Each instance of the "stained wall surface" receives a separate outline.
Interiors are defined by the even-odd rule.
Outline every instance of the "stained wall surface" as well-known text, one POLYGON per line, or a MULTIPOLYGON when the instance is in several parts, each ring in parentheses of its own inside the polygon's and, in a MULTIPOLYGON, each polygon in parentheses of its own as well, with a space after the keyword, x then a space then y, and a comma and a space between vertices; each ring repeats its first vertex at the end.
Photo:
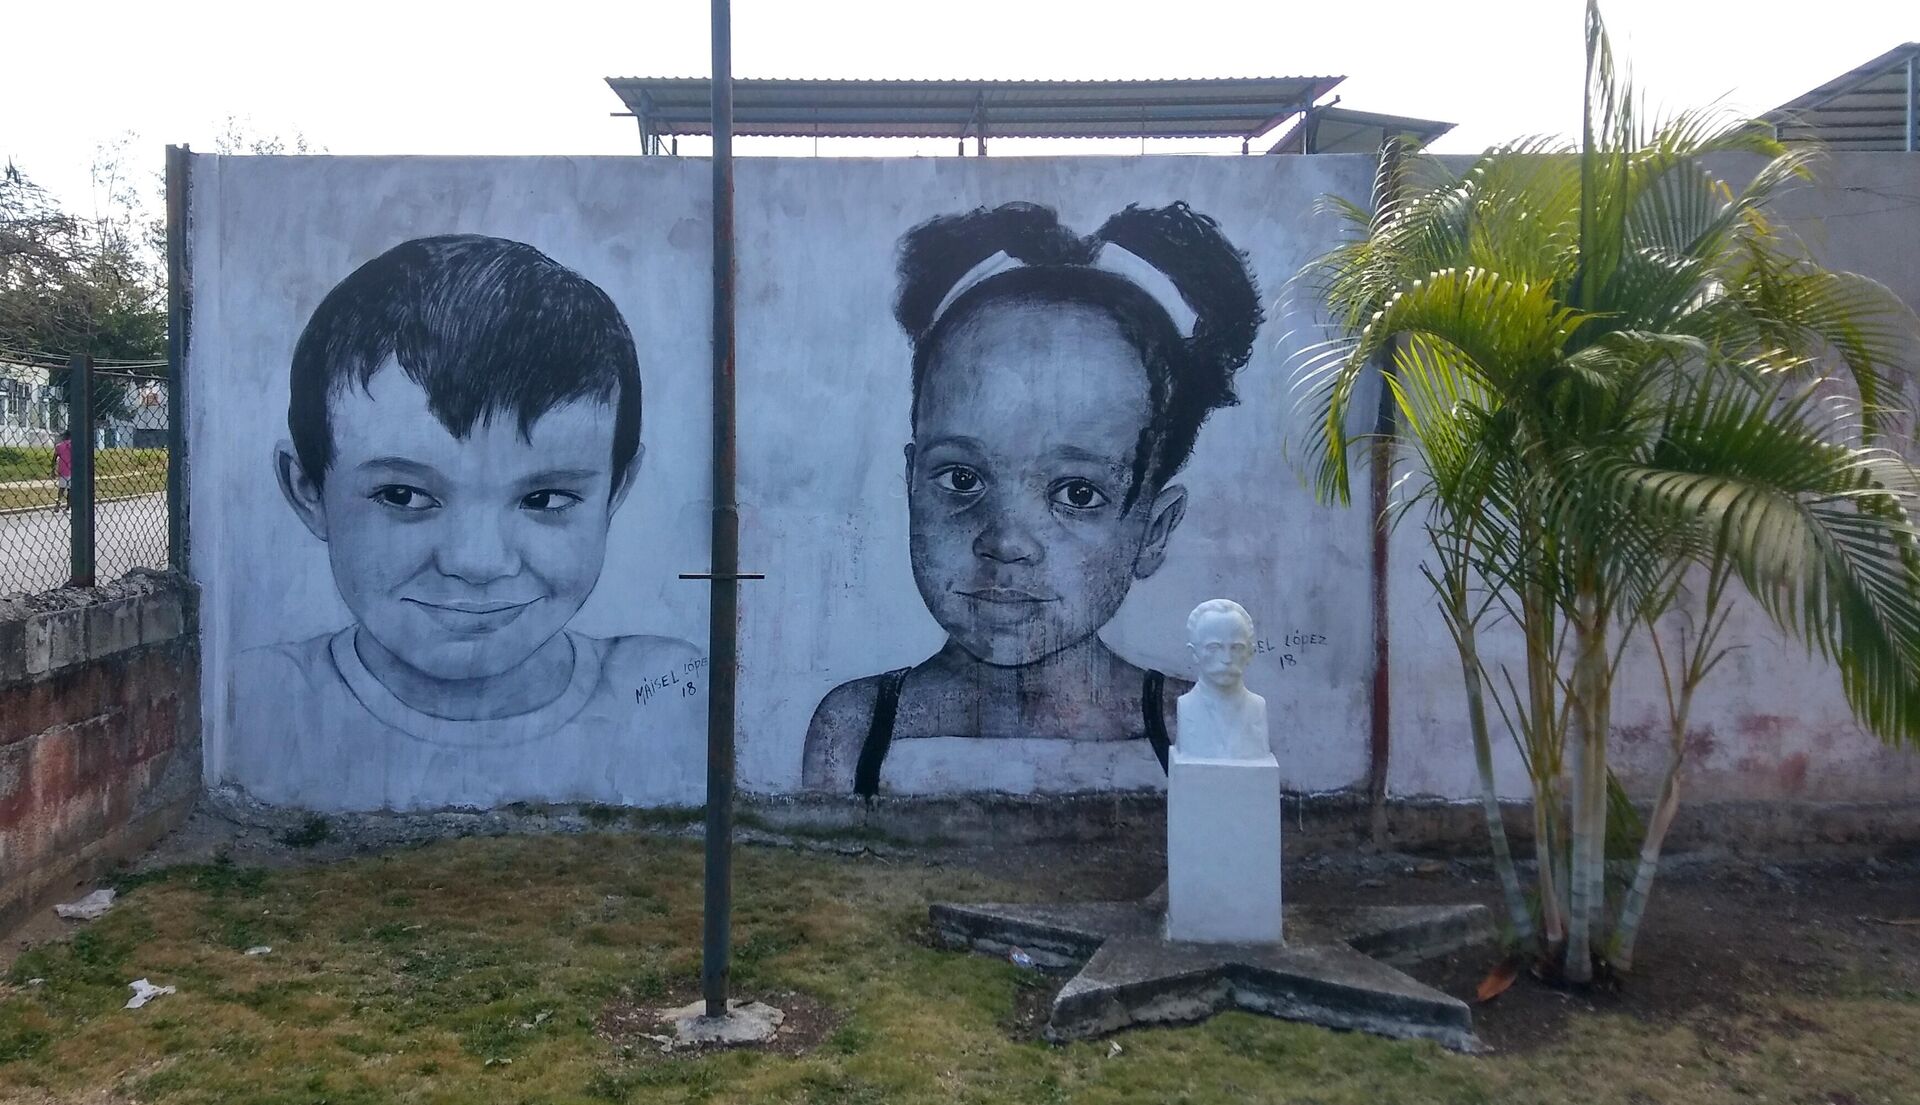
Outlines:
POLYGON ((200 790, 198 669, 191 589, 157 573, 136 573, 100 589, 72 589, 0 599, 0 931, 49 898, 58 896, 143 848, 185 820, 200 790))
MULTIPOLYGON (((1842 696, 1838 670, 1779 632, 1757 606, 1741 597, 1724 634, 1733 649, 1704 685, 1691 712, 1685 785, 1686 801, 1794 800, 1867 803, 1910 801, 1920 796, 1920 753, 1888 747, 1856 722, 1842 696)), ((1419 569, 1426 540, 1417 528, 1403 525, 1393 533, 1388 583, 1391 653, 1392 748, 1388 788, 1394 796, 1458 798, 1476 793, 1477 785, 1458 660, 1419 569)), ((1770 212, 1821 264, 1873 277, 1910 306, 1920 303, 1920 155, 1836 151, 1816 162, 1814 180, 1790 190, 1770 212)), ((1616 684, 1612 762, 1632 791, 1645 794, 1657 787, 1668 751, 1666 702, 1652 652, 1644 646, 1630 650, 1616 684)), ((1513 742, 1496 732, 1495 757, 1501 792, 1515 799, 1528 795, 1524 767, 1513 742)), ((1509 666, 1519 680, 1521 653, 1511 626, 1495 628, 1481 643, 1489 664, 1509 666)), ((1758 160, 1728 159, 1714 166, 1727 180, 1742 181, 1759 166, 1758 160)), ((1920 347, 1908 340, 1904 360, 1909 372, 1920 371, 1920 347)), ((1677 618, 1662 627, 1670 642, 1683 628, 1677 618)), ((1464 159, 1447 159, 1458 170, 1464 159)))
MULTIPOLYGON (((1158 789, 1152 716, 1185 686, 1184 617, 1199 600, 1224 594, 1247 605, 1260 631, 1248 684, 1266 696, 1287 788, 1314 793, 1366 785, 1375 658, 1367 506, 1317 507, 1289 460, 1288 361, 1312 335, 1288 309, 1286 280, 1337 231, 1315 199, 1368 194, 1372 158, 746 159, 737 165, 741 566, 768 578, 742 584, 739 782, 759 793, 1024 794, 1158 789), (1163 212, 1177 203, 1213 219, 1219 239, 1242 253, 1266 315, 1231 382, 1240 402, 1208 413, 1185 465, 1134 499, 1055 459, 1130 458, 1168 408, 1111 324, 1085 312, 1090 267, 1125 274, 1136 328, 1172 325, 1183 340, 1230 314, 1220 298, 1126 260, 1100 229, 1128 204, 1163 212), (920 249, 923 332, 895 317, 904 242, 927 220, 1016 203, 1072 241, 1067 269, 990 298, 1005 269, 979 241, 920 249), (921 409, 914 410, 915 337, 928 343, 921 409)), ((710 234, 707 163, 691 159, 198 158, 192 186, 191 523, 202 611, 206 779, 276 804, 329 810, 485 807, 525 801, 697 805, 703 792, 707 588, 677 575, 707 569, 710 234), (321 313, 308 364, 346 364, 330 402, 337 468, 307 483, 288 404, 302 335, 321 313), (629 335, 643 395, 638 465, 625 489, 603 443, 619 431, 597 361, 620 325, 629 335), (457 384, 489 373, 561 384, 524 388, 460 420, 457 384), (527 277, 520 247, 419 242, 453 234, 521 243, 558 268, 527 277), (376 261, 356 310, 319 311, 332 289, 376 261), (578 496, 545 479, 557 465, 566 480, 604 481, 578 496), (387 309, 428 284, 404 317, 387 309), (418 478, 391 461, 432 459, 418 478)), ((1898 800, 1920 795, 1920 756, 1886 749, 1850 719, 1834 672, 1744 608, 1729 632, 1741 643, 1698 702, 1688 799, 1898 800)), ((1403 523, 1389 545, 1389 794, 1463 801, 1476 793, 1456 659, 1420 574, 1421 531, 1403 523)), ((1824 262, 1880 278, 1909 303, 1920 302, 1912 156, 1840 153, 1778 210, 1824 262)), ((1661 767, 1663 704, 1646 655, 1634 654, 1620 684, 1616 762, 1635 787, 1661 767)), ((1205 269, 1205 233, 1145 267, 1205 269)), ((1505 739, 1495 749, 1503 793, 1525 795, 1518 756, 1505 739)), ((1487 656, 1512 661, 1514 642, 1493 630, 1487 656)))
MULTIPOLYGON (((1367 512, 1319 507, 1285 462, 1288 357, 1298 348, 1280 304, 1287 278, 1335 232, 1312 208, 1320 194, 1364 195, 1370 158, 743 160, 737 170, 742 568, 768 577, 742 585, 740 783, 754 791, 852 790, 868 775, 883 794, 1044 793, 1158 788, 1154 714, 1183 689, 1185 615, 1200 600, 1225 594, 1247 605, 1260 629, 1249 685, 1267 696, 1289 788, 1329 791, 1365 780, 1372 662, 1367 512), (916 427, 912 338, 893 313, 903 236, 930 219, 1013 203, 1034 205, 1073 245, 1040 276, 1006 279, 957 246, 930 253, 932 318, 955 315, 926 371, 916 427), (1142 481, 1125 463, 1177 418, 1183 361, 1154 378, 1142 348, 1197 348, 1202 327, 1225 328, 1234 281, 1251 277, 1268 321, 1225 355, 1240 402, 1210 412, 1183 467, 1142 481), (1128 249, 1095 233, 1128 204, 1162 213, 1128 249), (1245 254, 1243 276, 1220 269, 1219 244, 1245 254), (1100 296, 1125 299, 1132 339, 1100 296)), ((702 801, 707 590, 677 574, 707 569, 710 271, 706 163, 680 159, 198 158, 192 165, 191 498, 195 573, 202 586, 207 780, 277 804, 338 811, 588 801, 641 805, 702 801), (643 398, 638 466, 621 496, 619 455, 580 444, 618 440, 619 371, 604 368, 609 304, 631 337, 643 398), (325 395, 331 458, 314 453, 314 394, 325 395), (541 357, 586 327, 599 344, 541 357)))

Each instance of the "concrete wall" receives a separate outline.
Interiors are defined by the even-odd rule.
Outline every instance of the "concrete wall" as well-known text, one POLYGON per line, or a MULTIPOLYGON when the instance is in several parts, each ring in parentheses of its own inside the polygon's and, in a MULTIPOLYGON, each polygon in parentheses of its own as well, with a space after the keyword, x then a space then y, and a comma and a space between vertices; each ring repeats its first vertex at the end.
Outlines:
POLYGON ((137 573, 106 587, 0 599, 0 931, 50 895, 64 893, 113 859, 134 853, 184 818, 200 789, 199 657, 192 592, 175 580, 157 574, 137 573))
MULTIPOLYGON (((709 236, 706 163, 680 159, 199 158, 193 160, 191 431, 194 573, 203 590, 207 777, 271 802, 330 810, 499 806, 512 801, 695 805, 703 799, 703 657, 610 670, 609 727, 583 734, 573 725, 507 744, 352 699, 383 693, 358 674, 351 594, 370 571, 291 504, 275 477, 297 341, 332 287, 398 242, 446 233, 490 235, 531 245, 606 292, 635 337, 644 384, 643 457, 632 491, 607 523, 604 569, 566 631, 600 639, 644 634, 705 646, 706 586, 675 577, 707 568, 709 236)), ((1364 192, 1372 167, 1367 158, 1157 158, 829 160, 750 159, 738 165, 740 490, 744 569, 768 574, 743 592, 739 772, 743 787, 772 793, 799 790, 809 728, 830 692, 930 658, 946 638, 915 585, 905 476, 913 348, 892 312, 901 237, 930 218, 1018 201, 1046 205, 1073 234, 1090 234, 1123 206, 1184 203, 1214 219, 1272 305, 1299 264, 1331 244, 1334 225, 1312 215, 1320 194, 1364 192)), ((1290 785, 1309 791, 1352 786, 1366 777, 1370 644, 1365 513, 1319 507, 1285 465, 1282 434, 1290 405, 1286 364, 1299 342, 1274 308, 1234 381, 1241 403, 1213 412, 1177 482, 1188 494, 1162 561, 1114 581, 1126 598, 1097 635, 1121 675, 1115 697, 1082 701, 1096 671, 1058 682, 1080 697, 1065 711, 1041 692, 1014 706, 1078 739, 974 740, 975 732, 896 745, 881 785, 888 793, 1051 793, 1161 786, 1149 743, 1140 737, 1146 671, 1167 673, 1166 712, 1182 687, 1186 613, 1201 599, 1230 594, 1252 610, 1263 638, 1250 677, 1287 733, 1298 720, 1312 739, 1286 738, 1290 785)), ((982 434, 1025 410, 980 411, 982 434)), ((842 720, 863 737, 872 702, 842 720)), ((945 700, 965 713, 970 689, 945 700)))
MULTIPOLYGON (((1782 837, 1781 819, 1800 821, 1808 836, 1847 837, 1871 819, 1914 826, 1920 795, 1920 752, 1891 748, 1856 724, 1842 695, 1837 670, 1776 630, 1762 610, 1741 598, 1725 636, 1739 646, 1711 676, 1696 699, 1683 795, 1691 810, 1709 802, 1742 803, 1750 815, 1775 803, 1775 813, 1743 819, 1757 836, 1782 837), (1861 804, 1853 827, 1820 826, 1795 803, 1861 804)), ((1475 777, 1457 657, 1419 571, 1425 540, 1416 528, 1404 525, 1393 537, 1390 579, 1392 734, 1390 793, 1398 797, 1457 799, 1473 793, 1475 777)), ((1790 191, 1770 213, 1825 265, 1878 279, 1910 306, 1920 303, 1920 155, 1844 152, 1831 154, 1816 166, 1817 179, 1790 191)), ((1630 651, 1615 690, 1613 764, 1630 788, 1644 794, 1656 786, 1667 750, 1665 701, 1650 648, 1630 651)), ((1495 751, 1502 794, 1519 799, 1528 793, 1521 760, 1509 741, 1500 740, 1495 751)), ((1481 644, 1488 661, 1519 666, 1520 648, 1511 630, 1496 630, 1481 644)), ((1731 180, 1742 180, 1759 162, 1729 159, 1716 167, 1731 180)), ((1905 366, 1920 373, 1920 347, 1907 341, 1905 366)), ((1701 832, 1682 822, 1675 833, 1701 832)))
MULTIPOLYGON (((417 810, 527 802, 699 803, 706 588, 675 576, 706 569, 709 272, 706 162, 680 159, 198 158, 193 162, 192 518, 204 624, 207 779, 273 804, 333 810, 417 810), (302 328, 331 288, 356 267, 405 239, 444 233, 488 234, 531 244, 606 292, 635 336, 645 388, 644 458, 632 492, 607 523, 605 569, 568 629, 599 640, 643 635, 690 643, 695 652, 620 670, 613 741, 579 738, 477 751, 457 738, 366 743, 364 726, 332 708, 290 711, 273 703, 329 654, 284 652, 353 624, 328 551, 274 483, 275 447, 287 437, 288 367, 302 328), (247 654, 279 646, 290 667, 248 667, 247 654)), ((1312 206, 1319 195, 1366 196, 1372 158, 1341 154, 1314 158, 750 159, 738 165, 740 458, 744 570, 768 576, 743 588, 739 770, 743 787, 772 796, 803 790, 806 739, 831 693, 932 656, 947 637, 916 584, 904 448, 910 441, 910 339, 890 315, 901 236, 928 218, 1015 201, 1045 204, 1081 234, 1126 204, 1185 203, 1216 218, 1258 279, 1270 316, 1236 382, 1242 403, 1213 413, 1180 480, 1190 494, 1160 570, 1136 582, 1098 638, 1132 667, 1183 674, 1183 617, 1196 601, 1224 593, 1251 608, 1264 640, 1248 682, 1268 698, 1287 786, 1298 793, 1351 792, 1368 780, 1374 658, 1366 510, 1319 508, 1287 461, 1288 359, 1300 346, 1281 299, 1286 279, 1337 232, 1312 206)), ((1887 749, 1851 721, 1833 673, 1743 609, 1730 632, 1743 643, 1702 694, 1689 803, 1792 798, 1864 811, 1828 836, 1920 795, 1920 755, 1887 749)), ((1430 812, 1475 795, 1457 662, 1418 570, 1423 537, 1404 525, 1393 536, 1388 577, 1391 741, 1387 786, 1415 836, 1453 819, 1430 812)), ((1912 199, 1920 161, 1908 155, 1837 154, 1777 211, 1826 263, 1879 277, 1910 302, 1920 302, 1920 229, 1912 199)), ((983 790, 1023 795, 1154 787, 1153 773, 1087 768, 1089 741, 973 741, 883 780, 884 793, 949 797, 983 790)), ((1643 786, 1660 761, 1658 684, 1637 656, 1621 681, 1616 760, 1631 785, 1643 786)), ((1500 742, 1502 792, 1525 795, 1516 752, 1500 742)), ((1512 657, 1512 642, 1494 633, 1488 655, 1512 657)))

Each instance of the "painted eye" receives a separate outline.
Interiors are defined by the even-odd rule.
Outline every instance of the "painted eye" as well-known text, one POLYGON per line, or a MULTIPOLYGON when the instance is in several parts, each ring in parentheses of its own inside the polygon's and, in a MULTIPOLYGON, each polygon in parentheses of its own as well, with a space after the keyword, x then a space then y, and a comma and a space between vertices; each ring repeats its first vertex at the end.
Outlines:
POLYGON ((440 505, 431 495, 419 488, 406 485, 384 485, 375 489, 370 497, 376 502, 391 509, 408 512, 424 511, 440 505))
POLYGON ((1089 481, 1082 479, 1069 479, 1055 486, 1050 497, 1055 504, 1081 510, 1095 509, 1107 504, 1110 500, 1102 491, 1089 481))
POLYGON ((568 491, 557 489, 541 489, 523 497, 520 504, 523 509, 546 513, 557 513, 565 510, 582 501, 581 496, 568 491))
POLYGON ((960 494, 975 494, 984 488, 984 479, 977 471, 963 465, 951 465, 940 469, 933 474, 933 483, 944 490, 960 494))

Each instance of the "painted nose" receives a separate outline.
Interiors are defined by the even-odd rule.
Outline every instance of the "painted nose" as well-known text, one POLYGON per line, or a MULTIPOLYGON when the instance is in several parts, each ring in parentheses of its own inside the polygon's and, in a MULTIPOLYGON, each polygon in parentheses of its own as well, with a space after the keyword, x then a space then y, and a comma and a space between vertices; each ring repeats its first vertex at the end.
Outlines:
POLYGON ((520 567, 520 558, 509 542, 501 524, 492 518, 470 517, 456 520, 454 529, 437 550, 436 563, 441 572, 471 584, 483 584, 517 574, 520 567))
POLYGON ((1039 561, 1043 555, 1043 546, 1035 538, 1030 529, 1010 513, 1003 513, 995 516, 990 523, 973 541, 973 550, 978 557, 1002 563, 1026 563, 1039 561))

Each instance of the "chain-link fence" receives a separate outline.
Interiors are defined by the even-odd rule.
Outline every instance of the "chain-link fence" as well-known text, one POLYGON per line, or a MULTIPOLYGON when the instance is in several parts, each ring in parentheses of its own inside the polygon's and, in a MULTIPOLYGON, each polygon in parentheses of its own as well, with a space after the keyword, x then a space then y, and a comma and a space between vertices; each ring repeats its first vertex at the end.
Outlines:
POLYGON ((169 542, 168 499, 169 426, 166 379, 137 371, 93 369, 90 382, 93 433, 74 440, 69 400, 73 384, 69 367, 0 362, 0 594, 59 588, 84 571, 89 532, 93 541, 92 577, 109 582, 135 566, 167 567, 169 542), (86 479, 91 456, 92 526, 88 531, 85 486, 78 488, 81 517, 75 518, 75 481, 86 479), (76 535, 82 563, 75 564, 76 535))

